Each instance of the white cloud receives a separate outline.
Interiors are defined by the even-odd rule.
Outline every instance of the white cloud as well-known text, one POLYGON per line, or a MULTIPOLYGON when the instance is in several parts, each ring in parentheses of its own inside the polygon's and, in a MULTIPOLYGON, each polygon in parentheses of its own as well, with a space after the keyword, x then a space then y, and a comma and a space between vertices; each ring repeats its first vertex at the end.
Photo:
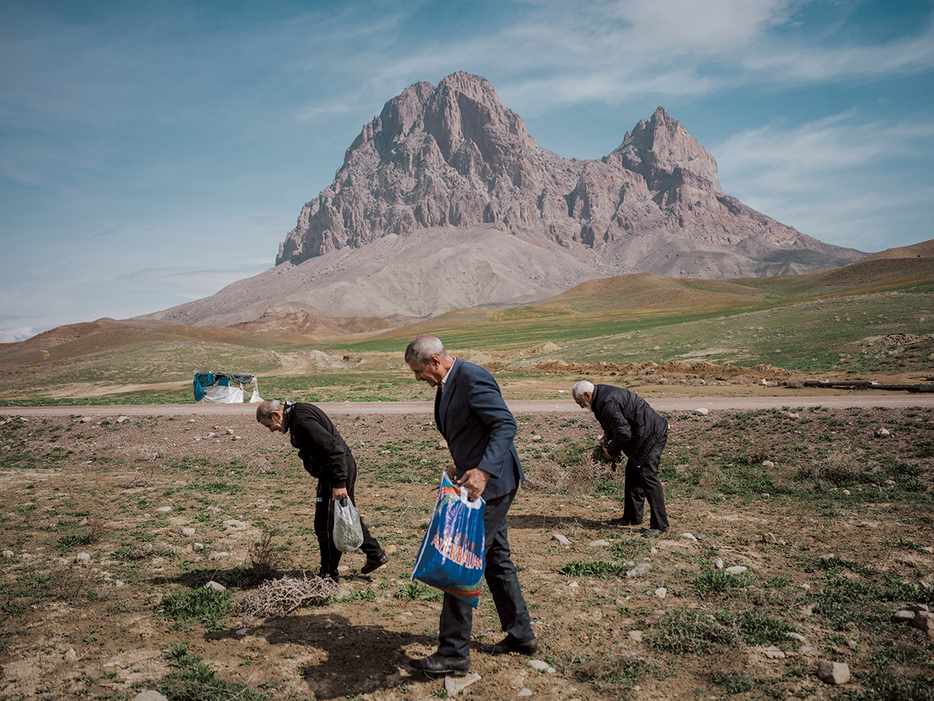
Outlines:
POLYGON ((17 328, 7 329, 0 329, 0 343, 15 343, 23 341, 37 334, 36 333, 31 326, 22 326, 17 328))
POLYGON ((737 134, 723 142, 709 147, 718 160, 720 181, 725 191, 752 207, 823 241, 870 250, 917 242, 904 239, 908 231, 918 231, 916 219, 921 211, 931 213, 934 189, 927 178, 915 179, 910 176, 913 164, 922 167, 934 154, 934 124, 923 122, 905 122, 893 125, 876 122, 856 122, 853 114, 845 113, 798 126, 787 126, 779 121, 737 134), (900 162, 900 170, 891 170, 884 165, 895 158, 900 162))

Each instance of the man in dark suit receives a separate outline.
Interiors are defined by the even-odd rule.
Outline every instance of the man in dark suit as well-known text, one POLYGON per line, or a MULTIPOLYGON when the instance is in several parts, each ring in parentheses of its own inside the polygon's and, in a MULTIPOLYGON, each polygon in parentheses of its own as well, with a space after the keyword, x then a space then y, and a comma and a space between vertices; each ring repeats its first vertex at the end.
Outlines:
POLYGON ((661 456, 667 443, 668 422, 637 394, 625 388, 609 385, 594 385, 587 381, 579 381, 572 387, 572 397, 580 407, 592 410, 604 432, 600 442, 604 456, 610 461, 624 455, 628 458, 625 469, 624 510, 622 518, 610 522, 615 525, 641 525, 643 518, 643 507, 647 500, 650 508, 650 528, 643 531, 643 535, 649 537, 665 533, 669 528, 662 485, 658 478, 658 470, 661 456))
MULTIPOLYGON (((517 428, 516 421, 506 406, 496 381, 486 369, 449 355, 437 337, 425 334, 414 337, 406 349, 405 360, 417 379, 437 388, 435 400, 435 419, 437 427, 447 442, 453 461, 447 472, 452 481, 465 487, 471 500, 482 496, 486 503, 484 518, 486 543, 485 578, 506 637, 498 643, 481 645, 481 651, 493 654, 518 653, 530 656, 538 651, 538 644, 531 627, 531 621, 511 557, 507 534, 507 514, 524 477, 513 441, 517 428)), ((464 673, 470 669, 470 642, 473 610, 468 602, 445 593, 439 628, 439 645, 436 653, 412 662, 413 667, 431 674, 464 673)))

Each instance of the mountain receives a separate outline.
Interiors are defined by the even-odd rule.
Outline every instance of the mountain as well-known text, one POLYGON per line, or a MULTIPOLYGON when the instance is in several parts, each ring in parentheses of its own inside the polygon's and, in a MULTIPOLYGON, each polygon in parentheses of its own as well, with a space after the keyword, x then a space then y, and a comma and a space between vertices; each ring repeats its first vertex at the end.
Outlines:
POLYGON ((213 296, 150 316, 190 324, 228 324, 256 320, 271 307, 295 305, 332 316, 377 316, 403 322, 462 307, 514 305, 544 299, 587 279, 635 273, 710 279, 802 273, 846 264, 863 256, 859 251, 821 243, 750 208, 720 190, 715 159, 661 107, 627 133, 618 149, 598 160, 565 159, 538 146, 519 115, 501 104, 493 86, 486 79, 462 72, 445 77, 437 87, 419 81, 388 102, 352 143, 332 184, 302 208, 297 224, 281 244, 274 269, 230 286, 213 296))

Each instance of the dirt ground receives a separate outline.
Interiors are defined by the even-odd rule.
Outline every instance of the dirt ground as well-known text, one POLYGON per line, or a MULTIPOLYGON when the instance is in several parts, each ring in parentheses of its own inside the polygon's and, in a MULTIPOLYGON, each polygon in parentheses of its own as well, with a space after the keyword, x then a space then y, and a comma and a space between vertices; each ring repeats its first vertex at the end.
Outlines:
MULTIPOLYGON (((357 500, 363 518, 390 554, 389 565, 365 577, 359 573, 363 555, 345 555, 339 593, 323 605, 302 607, 281 617, 259 618, 233 608, 216 631, 196 621, 177 622, 160 611, 166 597, 216 580, 231 589, 235 605, 256 586, 247 579, 262 533, 274 530, 278 574, 299 577, 316 572, 318 550, 312 527, 315 482, 302 471, 287 438, 259 429, 249 412, 163 414, 95 407, 52 412, 38 409, 0 416, 0 583, 0 699, 131 699, 172 671, 165 651, 184 643, 225 681, 240 682, 275 699, 432 699, 446 696, 445 681, 414 673, 406 660, 434 652, 440 603, 429 591, 412 588, 410 573, 448 456, 428 413, 335 412, 334 419, 358 460, 357 500)), ((473 650, 471 671, 482 677, 457 694, 465 699, 613 699, 840 698, 845 691, 859 690, 882 645, 932 646, 921 631, 888 621, 883 635, 876 630, 834 630, 809 598, 821 585, 820 558, 831 555, 924 587, 934 586, 933 521, 879 488, 879 497, 851 501, 850 492, 818 479, 820 499, 811 505, 777 490, 802 468, 855 455, 870 463, 886 455, 921 466, 923 483, 930 489, 934 459, 914 447, 934 444, 934 411, 929 406, 844 408, 798 404, 791 398, 784 410, 759 410, 783 428, 744 423, 731 408, 666 410, 672 432, 663 467, 671 531, 660 539, 641 538, 639 528, 608 525, 623 512, 621 480, 605 464, 568 457, 568 451, 597 437, 597 422, 585 411, 516 411, 519 428, 516 443, 529 477, 510 513, 510 540, 541 647, 541 671, 519 656, 492 657, 473 650), (778 646, 780 655, 762 645, 720 645, 703 654, 665 652, 655 644, 672 612, 705 615, 722 608, 781 616, 803 637, 778 646), (726 567, 745 566, 756 584, 727 599, 699 595, 694 582, 719 559, 726 567), (774 462, 775 495, 734 488, 730 468, 747 469, 739 457, 755 450, 774 462), (839 688, 818 680, 814 670, 821 659, 848 662, 854 679, 839 688), (572 573, 574 563, 603 562, 624 559, 624 571, 610 578, 572 573), (761 681, 751 691, 723 683, 734 672, 761 681), (649 568, 638 577, 624 574, 642 562, 649 568), (626 670, 648 670, 628 682, 626 670)), ((473 623, 474 644, 499 640, 499 624, 486 589, 473 623)), ((906 664, 903 674, 931 673, 929 666, 906 664)), ((912 601, 891 601, 891 612, 912 601)))

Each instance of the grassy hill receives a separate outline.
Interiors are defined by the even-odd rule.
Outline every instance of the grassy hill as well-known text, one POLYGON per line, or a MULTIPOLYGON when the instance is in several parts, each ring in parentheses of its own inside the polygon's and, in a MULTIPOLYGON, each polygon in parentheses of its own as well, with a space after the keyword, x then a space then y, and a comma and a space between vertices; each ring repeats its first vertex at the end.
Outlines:
POLYGON ((258 374, 262 387, 279 395, 327 387, 359 399, 379 397, 389 399, 407 398, 413 390, 401 357, 405 346, 415 333, 430 332, 442 337, 447 347, 480 361, 494 360, 498 369, 517 376, 534 361, 584 364, 709 363, 749 366, 769 365, 807 375, 825 373, 930 374, 934 348, 934 257, 893 258, 877 254, 845 267, 798 276, 720 280, 679 279, 643 274, 592 280, 538 304, 499 310, 458 310, 423 322, 382 332, 320 339, 288 333, 266 334, 228 328, 149 324, 104 320, 58 328, 21 343, 0 345, 0 367, 6 379, 5 403, 63 402, 75 398, 110 402, 191 401, 190 382, 194 371, 221 371, 258 374))

